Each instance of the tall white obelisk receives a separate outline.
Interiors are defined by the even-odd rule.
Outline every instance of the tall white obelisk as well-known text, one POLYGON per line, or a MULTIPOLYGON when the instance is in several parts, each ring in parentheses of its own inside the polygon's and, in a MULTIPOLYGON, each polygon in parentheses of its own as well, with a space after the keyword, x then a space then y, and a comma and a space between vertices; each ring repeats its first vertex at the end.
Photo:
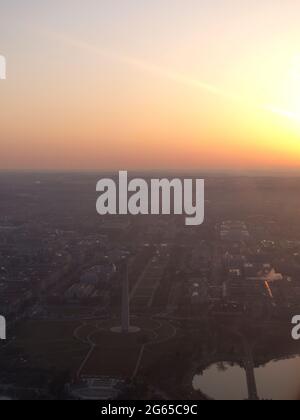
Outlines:
POLYGON ((121 326, 111 328, 111 332, 116 333, 128 334, 137 333, 140 331, 140 327, 135 327, 130 325, 130 305, 129 282, 129 273, 128 260, 124 259, 120 266, 121 282, 122 291, 121 292, 122 296, 121 297, 121 326))
POLYGON ((121 318, 122 328, 122 332, 126 334, 129 333, 130 329, 130 315, 129 294, 129 288, 128 267, 128 262, 124 261, 122 265, 122 307, 121 312, 122 310, 121 318))

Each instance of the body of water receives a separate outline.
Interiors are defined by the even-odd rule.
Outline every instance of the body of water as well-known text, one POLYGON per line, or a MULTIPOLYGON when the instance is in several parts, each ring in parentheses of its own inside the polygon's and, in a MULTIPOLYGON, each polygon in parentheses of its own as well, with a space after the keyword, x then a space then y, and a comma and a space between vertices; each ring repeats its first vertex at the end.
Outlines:
MULTIPOLYGON (((261 368, 255 369, 255 374, 259 399, 286 400, 300 400, 300 356, 295 358, 278 361, 274 361, 261 368)), ((211 366, 201 375, 196 375, 193 379, 193 388, 216 400, 243 400, 248 398, 246 374, 244 370, 238 366, 232 366, 226 363, 219 363, 211 366)))

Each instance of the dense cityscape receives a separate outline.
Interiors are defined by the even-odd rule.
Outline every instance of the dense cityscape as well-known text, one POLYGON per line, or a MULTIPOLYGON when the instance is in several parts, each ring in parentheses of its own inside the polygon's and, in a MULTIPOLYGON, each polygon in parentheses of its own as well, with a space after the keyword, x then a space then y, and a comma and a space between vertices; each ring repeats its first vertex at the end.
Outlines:
POLYGON ((95 207, 96 197, 95 186, 100 174, 2 173, 0 177, 0 313, 7 319, 7 340, 0 342, 0 395, 7 399, 117 400, 122 399, 174 400, 243 399, 297 399, 300 394, 300 382, 289 380, 289 389, 276 368, 281 363, 291 364, 300 356, 300 343, 291 338, 292 317, 300 313, 300 224, 299 220, 300 178, 277 177, 202 175, 206 182, 206 217, 203 226, 186 227, 181 216, 98 216, 95 207), (222 388, 222 375, 235 375, 235 380, 227 379, 228 386, 222 388), (265 369, 273 370, 267 381, 263 378, 265 369))

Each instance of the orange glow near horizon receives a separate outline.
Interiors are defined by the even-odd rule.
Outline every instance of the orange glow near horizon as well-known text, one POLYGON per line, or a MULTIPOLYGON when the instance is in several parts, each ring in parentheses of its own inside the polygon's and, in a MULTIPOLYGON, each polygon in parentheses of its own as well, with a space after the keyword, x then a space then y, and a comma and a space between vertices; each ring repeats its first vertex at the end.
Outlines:
MULTIPOLYGON (((234 2, 212 0, 211 5, 202 6, 193 0, 187 0, 186 4, 177 0, 154 0, 152 5, 140 2, 138 8, 134 0, 116 0, 111 6, 88 0, 91 10, 75 2, 72 23, 68 17, 70 2, 63 0, 59 24, 54 23, 56 10, 41 5, 36 11, 35 22, 28 14, 18 36, 9 32, 9 26, 0 29, 0 53, 6 56, 8 63, 8 80, 0 83, 0 120, 1 144, 0 169, 69 170, 169 169, 212 170, 300 170, 300 72, 299 27, 296 16, 300 11, 300 6, 289 0, 283 6, 268 0, 261 2, 246 1, 248 7, 237 6, 234 2), (227 16, 229 7, 233 16, 227 16), (261 19, 263 13, 268 19, 261 19)), ((12 6, 6 6, 7 20, 18 22, 17 10, 12 6)))

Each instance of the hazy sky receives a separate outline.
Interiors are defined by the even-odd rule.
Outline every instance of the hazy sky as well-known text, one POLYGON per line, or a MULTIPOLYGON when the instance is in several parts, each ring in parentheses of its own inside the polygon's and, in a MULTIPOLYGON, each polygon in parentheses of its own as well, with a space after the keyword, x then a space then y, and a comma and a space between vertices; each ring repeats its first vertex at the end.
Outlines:
POLYGON ((239 169, 300 168, 300 2, 292 0, 30 0, 1 1, 0 18, 0 54, 5 55, 8 63, 8 79, 0 82, 0 128, 1 142, 0 169, 187 169, 239 169))

